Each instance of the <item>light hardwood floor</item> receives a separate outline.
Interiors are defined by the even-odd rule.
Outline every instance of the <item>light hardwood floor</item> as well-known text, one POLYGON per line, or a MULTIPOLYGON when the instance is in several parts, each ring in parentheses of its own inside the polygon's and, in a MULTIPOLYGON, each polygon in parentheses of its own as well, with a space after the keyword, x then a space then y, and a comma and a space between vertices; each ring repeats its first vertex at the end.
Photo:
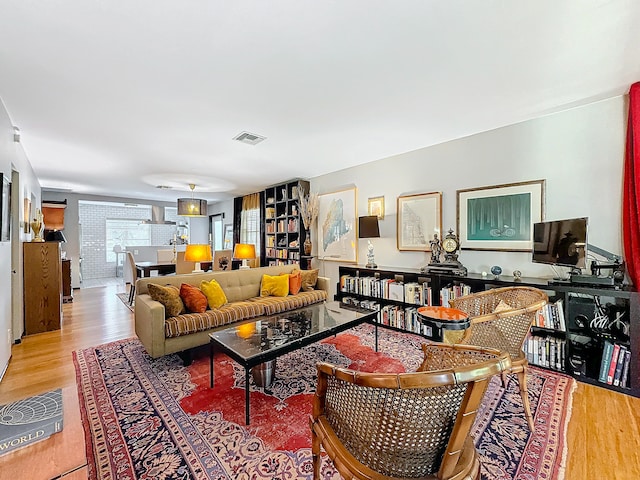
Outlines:
MULTIPOLYGON (((10 365, 0 385, 0 405, 36 394, 59 388, 63 388, 64 414, 64 430, 46 440, 0 456, 0 478, 15 480, 44 480, 58 478, 69 480, 87 479, 87 474, 84 435, 80 419, 72 351, 134 336, 133 315, 115 294, 123 290, 123 286, 113 285, 101 288, 90 288, 74 291, 74 303, 64 304, 62 330, 24 337, 22 343, 13 347, 10 365)), ((573 409, 569 426, 566 480, 605 479, 640 480, 640 399, 616 393, 594 386, 579 383, 574 395, 573 409)))

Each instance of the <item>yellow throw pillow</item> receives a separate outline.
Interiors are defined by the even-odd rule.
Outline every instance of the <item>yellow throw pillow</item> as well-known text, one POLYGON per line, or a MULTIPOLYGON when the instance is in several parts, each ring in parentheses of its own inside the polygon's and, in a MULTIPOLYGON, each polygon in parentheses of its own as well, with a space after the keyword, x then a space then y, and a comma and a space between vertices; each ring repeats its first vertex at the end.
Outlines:
POLYGON ((289 291, 289 279, 288 275, 271 276, 265 274, 262 276, 261 291, 261 296, 271 296, 284 297, 288 295, 289 291))
POLYGON ((162 303, 165 308, 165 317, 167 318, 179 315, 186 312, 184 304, 180 296, 180 291, 177 287, 169 285, 163 286, 151 283, 147 286, 149 294, 153 300, 162 303))
POLYGON ((318 277, 318 268, 313 270, 301 270, 302 282, 301 291, 313 291, 316 285, 318 277))
POLYGON ((222 288, 218 282, 214 278, 210 281, 201 281, 200 288, 207 298, 208 304, 210 309, 219 308, 227 303, 228 301, 224 292, 222 288))

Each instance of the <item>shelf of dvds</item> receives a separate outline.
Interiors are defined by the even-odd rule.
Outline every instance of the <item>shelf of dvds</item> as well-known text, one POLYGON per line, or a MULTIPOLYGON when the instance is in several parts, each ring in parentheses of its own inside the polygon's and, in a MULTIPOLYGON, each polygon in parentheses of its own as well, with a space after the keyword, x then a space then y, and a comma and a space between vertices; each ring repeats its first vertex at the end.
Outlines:
MULTIPOLYGON (((264 221, 264 243, 265 247, 261 264, 267 266, 287 264, 299 264, 304 251, 303 245, 306 238, 306 233, 299 215, 298 204, 299 196, 309 191, 309 181, 293 180, 283 184, 267 188, 264 193, 263 217, 264 221), (301 187, 303 192, 298 191, 301 187)), ((302 266, 306 265, 305 261, 302 266)))
POLYGON ((638 293, 628 288, 587 287, 568 284, 550 285, 547 279, 533 278, 522 278, 518 280, 504 276, 484 276, 472 273, 462 276, 443 274, 423 273, 418 269, 386 267, 371 269, 361 266, 340 266, 336 297, 345 305, 379 311, 378 322, 385 327, 409 331, 429 337, 417 316, 417 307, 424 305, 449 305, 449 300, 470 293, 498 287, 523 285, 539 288, 549 295, 549 303, 538 314, 524 347, 530 364, 568 374, 581 381, 635 396, 640 398, 640 356, 636 350, 640 344, 640 305, 638 293))

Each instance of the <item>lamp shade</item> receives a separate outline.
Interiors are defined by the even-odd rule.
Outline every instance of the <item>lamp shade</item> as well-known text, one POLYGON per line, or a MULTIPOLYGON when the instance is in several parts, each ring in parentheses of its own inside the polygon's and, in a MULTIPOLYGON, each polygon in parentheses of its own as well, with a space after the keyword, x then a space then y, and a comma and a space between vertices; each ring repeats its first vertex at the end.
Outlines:
POLYGON ((45 241, 52 242, 66 242, 66 239, 62 231, 58 230, 50 230, 52 231, 48 231, 45 235, 45 241))
POLYGON ((211 246, 207 244, 189 244, 186 248, 184 258, 185 261, 192 262, 205 262, 212 260, 211 246))
POLYGON ((177 201, 177 215, 182 216, 190 216, 194 217, 207 215, 207 201, 203 199, 191 198, 179 198, 177 201))
POLYGON ((359 238, 376 238, 380 237, 379 228, 378 217, 374 215, 375 216, 365 216, 359 217, 359 223, 358 227, 359 238))
POLYGON ((241 244, 237 243, 234 248, 234 258, 239 260, 243 260, 254 259, 256 256, 255 245, 251 244, 241 244))

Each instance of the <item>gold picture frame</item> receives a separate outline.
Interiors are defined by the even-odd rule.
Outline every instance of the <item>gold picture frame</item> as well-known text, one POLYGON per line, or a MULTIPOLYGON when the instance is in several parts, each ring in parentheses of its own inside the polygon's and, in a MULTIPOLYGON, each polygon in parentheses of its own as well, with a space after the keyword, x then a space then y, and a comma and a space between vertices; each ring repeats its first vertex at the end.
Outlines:
POLYGON ((399 196, 397 200, 397 248, 401 251, 431 251, 430 241, 435 234, 441 235, 442 228, 442 192, 431 192, 419 194, 399 196))
POLYGON ((384 219, 385 210, 384 201, 384 196, 380 196, 376 197, 372 197, 368 198, 368 216, 377 216, 379 220, 384 219))

